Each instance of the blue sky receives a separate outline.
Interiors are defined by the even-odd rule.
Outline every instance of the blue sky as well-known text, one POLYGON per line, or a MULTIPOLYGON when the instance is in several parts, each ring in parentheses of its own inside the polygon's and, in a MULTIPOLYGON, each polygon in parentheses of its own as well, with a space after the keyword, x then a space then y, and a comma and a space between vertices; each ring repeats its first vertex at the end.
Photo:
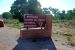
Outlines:
MULTIPOLYGON (((45 7, 50 7, 50 6, 54 8, 58 8, 60 10, 67 10, 65 11, 75 8, 75 0, 39 0, 42 6, 42 8, 45 7)), ((0 14, 2 14, 4 12, 8 12, 9 11, 11 6, 14 1, 15 0, 0 0, 0 14)))

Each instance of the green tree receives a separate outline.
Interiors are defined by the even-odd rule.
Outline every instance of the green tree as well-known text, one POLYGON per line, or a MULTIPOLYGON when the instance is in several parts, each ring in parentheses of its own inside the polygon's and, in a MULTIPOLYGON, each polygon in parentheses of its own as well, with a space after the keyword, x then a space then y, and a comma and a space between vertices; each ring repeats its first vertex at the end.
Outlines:
POLYGON ((75 7, 72 12, 72 19, 75 19, 75 7))
POLYGON ((43 14, 47 14, 51 15, 51 14, 48 8, 43 8, 43 14))
POLYGON ((60 13, 59 9, 55 8, 49 7, 49 10, 53 16, 53 20, 59 20, 60 18, 60 13))
POLYGON ((59 9, 55 8, 49 7, 49 10, 52 12, 55 17, 56 17, 59 11, 59 9))
POLYGON ((37 1, 39 0, 28 0, 28 13, 31 14, 42 14, 42 11, 40 2, 37 1))
POLYGON ((72 10, 68 10, 66 16, 67 14, 67 19, 70 20, 75 19, 75 8, 72 10))
POLYGON ((65 10, 61 10, 63 11, 60 13, 60 17, 62 21, 63 20, 65 19, 65 10))
POLYGON ((20 20, 21 21, 23 21, 23 15, 28 13, 27 10, 27 8, 28 4, 26 0, 15 0, 17 1, 13 1, 15 2, 12 4, 10 12, 13 14, 14 18, 16 18, 20 20))
POLYGON ((73 10, 68 10, 67 13, 67 19, 70 20, 72 19, 73 15, 73 10))
POLYGON ((4 12, 2 15, 2 17, 8 19, 8 18, 12 18, 12 14, 9 12, 4 12))
POLYGON ((14 18, 16 18, 20 20, 21 21, 23 21, 23 15, 26 14, 42 14, 41 4, 37 1, 39 0, 27 0, 29 1, 25 0, 16 0, 16 2, 15 0, 13 4, 12 4, 10 12, 14 15, 14 18))

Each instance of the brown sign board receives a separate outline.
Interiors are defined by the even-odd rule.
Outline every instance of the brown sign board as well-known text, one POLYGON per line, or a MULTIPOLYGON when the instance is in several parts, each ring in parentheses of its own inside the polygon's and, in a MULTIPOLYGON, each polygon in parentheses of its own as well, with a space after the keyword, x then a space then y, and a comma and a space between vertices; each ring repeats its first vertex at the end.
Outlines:
POLYGON ((34 15, 35 16, 31 15, 27 15, 25 16, 24 17, 24 27, 30 28, 31 26, 31 28, 34 27, 40 27, 41 25, 39 24, 42 24, 42 26, 45 22, 46 18, 44 16, 40 16, 34 15))
POLYGON ((23 27, 20 31, 20 36, 26 38, 38 38, 47 37, 51 37, 52 23, 52 16, 48 15, 25 15, 24 18, 24 29, 23 27))

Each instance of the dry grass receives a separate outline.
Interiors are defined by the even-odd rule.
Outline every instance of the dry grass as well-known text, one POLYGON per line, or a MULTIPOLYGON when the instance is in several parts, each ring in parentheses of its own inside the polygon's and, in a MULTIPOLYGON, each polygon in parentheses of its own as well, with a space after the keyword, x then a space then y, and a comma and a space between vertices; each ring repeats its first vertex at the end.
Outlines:
POLYGON ((68 23, 70 22, 66 22, 64 23, 53 23, 53 33, 54 37, 52 38, 54 38, 56 42, 61 41, 61 43, 64 43, 66 45, 75 46, 75 28, 71 28, 74 27, 74 25, 73 27, 70 23, 70 26, 68 23))

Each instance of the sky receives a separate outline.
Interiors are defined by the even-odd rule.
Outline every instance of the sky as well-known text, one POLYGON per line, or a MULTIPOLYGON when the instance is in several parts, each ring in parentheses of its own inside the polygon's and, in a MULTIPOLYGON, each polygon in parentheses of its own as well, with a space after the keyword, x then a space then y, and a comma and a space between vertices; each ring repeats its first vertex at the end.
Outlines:
MULTIPOLYGON (((39 0, 39 1, 41 4, 42 8, 46 7, 50 7, 57 8, 60 10, 67 10, 65 11, 70 10, 74 8, 75 8, 75 0, 39 0)), ((8 11, 12 8, 10 8, 14 1, 15 0, 0 0, 0 14, 2 14, 4 12, 10 12, 8 11)))

